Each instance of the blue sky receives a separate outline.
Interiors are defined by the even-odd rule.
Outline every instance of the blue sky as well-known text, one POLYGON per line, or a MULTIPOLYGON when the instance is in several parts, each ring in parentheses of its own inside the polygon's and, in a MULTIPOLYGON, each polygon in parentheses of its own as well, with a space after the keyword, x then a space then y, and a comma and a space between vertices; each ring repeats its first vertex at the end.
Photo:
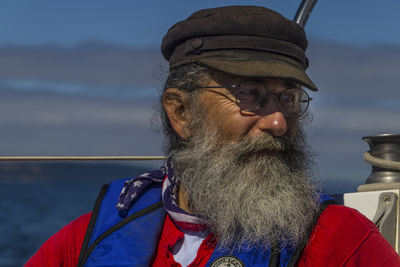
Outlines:
MULTIPOLYGON (((198 1, 176 0, 156 0, 142 1, 120 0, 116 1, 106 0, 71 0, 67 1, 53 0, 2 0, 0 4, 0 44, 33 44, 54 43, 68 46, 91 39, 143 47, 149 46, 158 47, 162 36, 173 23, 186 17, 197 9, 226 5, 261 5, 270 7, 292 19, 301 1, 268 1, 208 0, 198 1)), ((400 19, 398 15, 400 8, 400 1, 394 0, 377 1, 371 0, 337 0, 333 1, 321 0, 316 5, 307 26, 307 31, 312 39, 326 40, 357 45, 390 44, 400 44, 400 19)))

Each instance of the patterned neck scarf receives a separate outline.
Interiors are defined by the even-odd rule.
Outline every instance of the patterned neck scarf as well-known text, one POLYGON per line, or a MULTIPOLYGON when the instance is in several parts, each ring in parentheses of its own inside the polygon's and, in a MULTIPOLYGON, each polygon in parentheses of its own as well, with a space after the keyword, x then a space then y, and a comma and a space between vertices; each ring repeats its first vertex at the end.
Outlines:
POLYGON ((148 187, 162 183, 162 200, 165 208, 171 218, 180 229, 186 232, 202 232, 206 230, 206 226, 203 220, 196 215, 190 214, 180 208, 177 203, 177 195, 179 187, 179 184, 174 174, 172 163, 169 158, 164 165, 160 169, 145 173, 135 178, 130 179, 126 181, 119 197, 119 201, 116 207, 119 211, 127 213, 132 206, 148 187))

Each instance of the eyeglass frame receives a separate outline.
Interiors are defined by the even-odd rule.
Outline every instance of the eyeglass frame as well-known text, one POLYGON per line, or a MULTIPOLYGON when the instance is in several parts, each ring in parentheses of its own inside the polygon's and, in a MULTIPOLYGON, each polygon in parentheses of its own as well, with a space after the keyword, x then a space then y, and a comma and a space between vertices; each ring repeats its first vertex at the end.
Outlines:
MULTIPOLYGON (((307 111, 309 107, 310 101, 312 101, 313 100, 303 88, 299 87, 294 87, 288 88, 283 91, 279 93, 269 93, 269 92, 268 88, 263 85, 267 93, 266 95, 266 99, 268 99, 268 96, 272 95, 276 95, 278 99, 280 105, 281 105, 280 96, 288 90, 297 89, 301 91, 307 96, 308 100, 301 102, 307 102, 307 105, 303 113, 300 114, 296 116, 289 116, 284 114, 285 118, 295 119, 299 118, 304 115, 307 111)), ((230 86, 204 86, 196 87, 200 89, 202 88, 206 89, 221 88, 229 89, 234 92, 235 99, 236 106, 237 105, 240 109, 240 110, 252 113, 256 114, 255 113, 255 111, 262 107, 260 103, 262 102, 258 100, 258 105, 256 109, 252 110, 247 110, 241 107, 240 102, 238 102, 237 95, 240 92, 235 92, 236 91, 234 90, 239 88, 241 84, 252 81, 250 80, 246 80, 248 81, 244 81, 237 85, 234 84, 230 86)), ((253 82, 257 82, 259 81, 255 81, 253 82)))

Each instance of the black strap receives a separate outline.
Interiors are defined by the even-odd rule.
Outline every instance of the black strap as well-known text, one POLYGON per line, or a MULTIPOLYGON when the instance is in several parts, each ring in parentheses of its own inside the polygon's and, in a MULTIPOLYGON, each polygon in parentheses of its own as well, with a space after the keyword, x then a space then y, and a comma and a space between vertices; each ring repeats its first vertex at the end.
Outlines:
POLYGON ((89 224, 87 228, 83 243, 81 249, 79 256, 78 263, 77 267, 83 266, 83 258, 86 253, 88 246, 96 220, 97 220, 98 213, 100 209, 100 206, 108 190, 109 186, 108 184, 104 185, 103 185, 99 195, 95 203, 89 224))
MULTIPOLYGON (((312 231, 315 227, 319 218, 323 212, 328 206, 334 204, 338 204, 333 200, 329 200, 325 201, 321 204, 317 213, 315 217, 314 218, 313 222, 310 226, 308 230, 308 235, 307 235, 309 238, 312 232, 312 231)), ((287 266, 288 267, 294 267, 297 262, 299 259, 303 251, 307 244, 307 242, 304 242, 302 245, 298 245, 289 262, 287 266)))
POLYGON ((268 267, 275 267, 280 266, 279 259, 279 253, 275 252, 277 251, 271 250, 271 254, 269 263, 268 267))

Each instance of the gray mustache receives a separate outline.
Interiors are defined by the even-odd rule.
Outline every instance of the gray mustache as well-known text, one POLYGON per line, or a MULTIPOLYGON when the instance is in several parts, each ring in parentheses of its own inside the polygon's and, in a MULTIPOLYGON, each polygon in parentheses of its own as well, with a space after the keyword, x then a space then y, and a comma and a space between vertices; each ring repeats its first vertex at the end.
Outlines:
POLYGON ((240 142, 232 145, 232 150, 238 151, 236 153, 242 154, 262 152, 281 153, 286 153, 291 152, 296 150, 296 144, 286 136, 282 136, 276 137, 269 135, 254 137, 247 137, 240 142))

